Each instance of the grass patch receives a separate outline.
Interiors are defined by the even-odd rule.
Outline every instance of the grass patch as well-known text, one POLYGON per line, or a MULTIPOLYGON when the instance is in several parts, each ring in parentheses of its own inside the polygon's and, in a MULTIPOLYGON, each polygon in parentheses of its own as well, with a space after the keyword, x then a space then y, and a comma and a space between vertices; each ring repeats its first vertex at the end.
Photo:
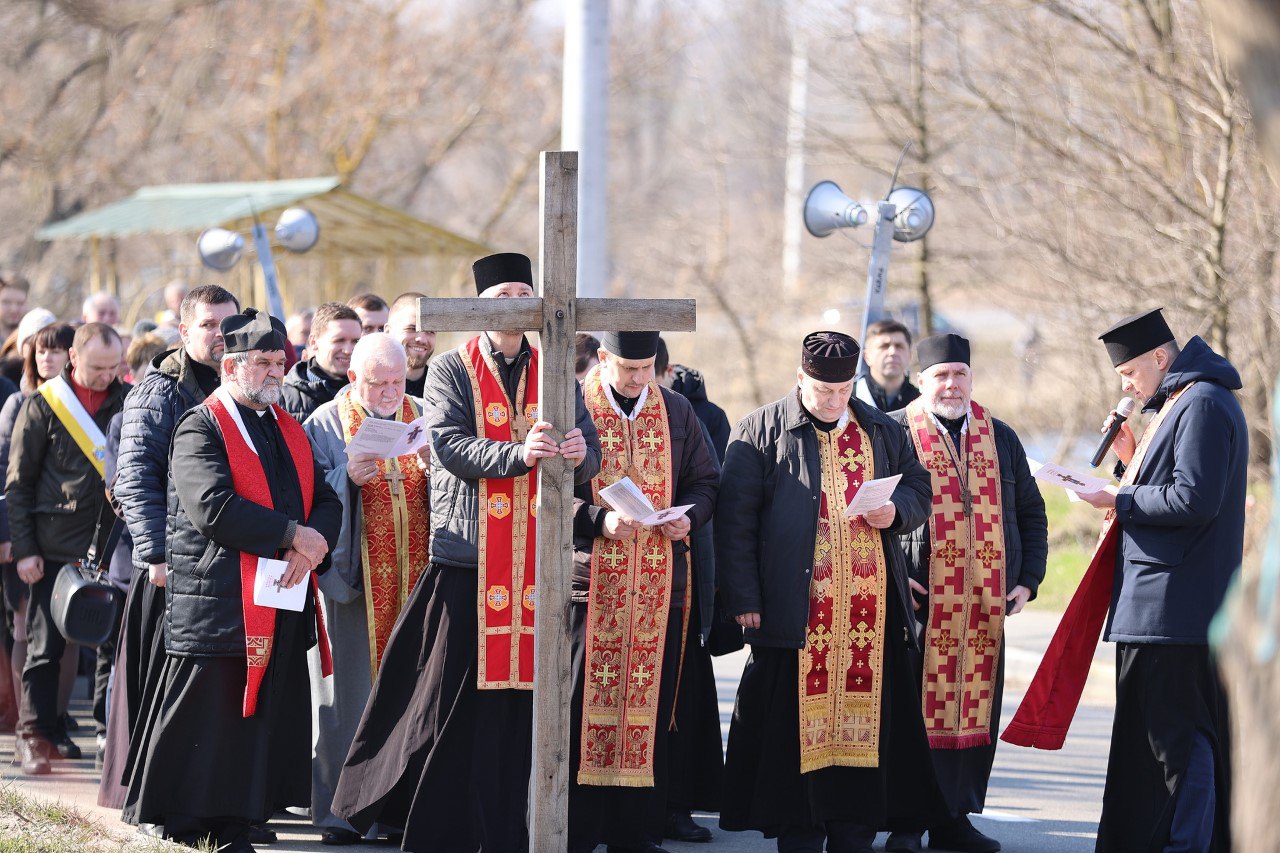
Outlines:
MULTIPOLYGON (((1 784, 0 789, 0 853, 107 853, 111 851, 128 851, 132 853, 173 853, 192 850, 162 840, 136 835, 129 837, 126 832, 110 832, 92 817, 72 806, 24 794, 14 784, 1 784)), ((214 849, 210 844, 197 849, 212 853, 214 849)))
POLYGON ((1103 516, 1102 512, 1085 503, 1069 501, 1066 490, 1044 486, 1041 493, 1044 497, 1048 522, 1049 550, 1046 573, 1033 606, 1046 611, 1063 611, 1079 585, 1093 553, 1103 516))

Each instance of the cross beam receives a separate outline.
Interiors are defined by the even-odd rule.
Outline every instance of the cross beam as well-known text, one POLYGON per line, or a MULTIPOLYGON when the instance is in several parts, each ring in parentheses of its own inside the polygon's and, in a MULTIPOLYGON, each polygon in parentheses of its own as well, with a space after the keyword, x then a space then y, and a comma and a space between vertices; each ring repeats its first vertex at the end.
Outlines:
MULTIPOLYGON (((420 328, 438 331, 536 331, 540 332, 539 418, 554 424, 553 437, 558 442, 575 423, 575 339, 578 328, 607 331, 695 331, 695 302, 691 299, 577 299, 577 186, 578 156, 576 152, 542 152, 541 231, 538 299, 430 298, 420 300, 420 328)), ((565 458, 556 456, 538 462, 538 485, 533 756, 529 816, 530 850, 566 851, 568 843, 568 803, 570 708, 572 686, 570 601, 572 568, 573 469, 565 458)))

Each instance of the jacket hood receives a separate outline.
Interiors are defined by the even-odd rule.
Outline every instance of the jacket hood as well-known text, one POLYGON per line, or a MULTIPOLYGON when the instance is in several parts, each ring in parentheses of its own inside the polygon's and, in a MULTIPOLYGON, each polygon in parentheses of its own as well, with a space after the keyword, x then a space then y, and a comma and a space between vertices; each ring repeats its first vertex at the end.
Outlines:
POLYGON ((166 351, 153 358, 151 365, 153 369, 176 380, 182 374, 185 350, 181 347, 166 351))
POLYGON ((1240 375, 1227 359, 1213 351, 1201 337, 1195 335, 1185 344, 1160 385, 1159 391, 1145 407, 1149 409, 1158 401, 1162 403, 1164 398, 1180 388, 1197 381, 1213 382, 1233 392, 1243 387, 1240 375))
POLYGON ((344 377, 340 385, 334 380, 328 379, 311 369, 314 364, 314 360, 310 359, 295 364, 286 375, 284 384, 294 386, 301 392, 313 397, 328 399, 337 391, 348 384, 344 377))
POLYGON ((674 377, 671 389, 693 402, 707 400, 705 381, 701 373, 695 369, 679 365, 673 365, 674 377))

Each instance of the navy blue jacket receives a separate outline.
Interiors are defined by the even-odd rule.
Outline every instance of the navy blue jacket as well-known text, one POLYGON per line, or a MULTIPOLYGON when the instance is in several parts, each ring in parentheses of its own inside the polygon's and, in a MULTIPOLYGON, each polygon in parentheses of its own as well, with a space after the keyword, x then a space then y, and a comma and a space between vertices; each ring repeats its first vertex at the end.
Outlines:
POLYGON ((1232 392, 1243 387, 1237 370, 1197 336, 1185 345, 1145 410, 1158 410, 1170 393, 1195 381, 1179 399, 1151 443, 1134 483, 1119 489, 1115 508, 1122 537, 1105 639, 1116 642, 1178 644, 1206 644, 1209 622, 1220 606, 1229 583, 1242 560, 1244 534, 1248 437, 1244 415, 1232 392))

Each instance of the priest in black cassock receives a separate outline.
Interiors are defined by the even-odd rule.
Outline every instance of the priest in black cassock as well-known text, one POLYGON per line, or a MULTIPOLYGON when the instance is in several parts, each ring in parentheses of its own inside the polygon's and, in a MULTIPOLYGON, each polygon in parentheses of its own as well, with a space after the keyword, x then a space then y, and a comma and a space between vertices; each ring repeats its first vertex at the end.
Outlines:
POLYGON ((870 853, 877 827, 918 831, 946 813, 934 775, 910 655, 915 639, 906 563, 896 538, 926 522, 931 502, 930 479, 901 428, 889 417, 852 396, 860 348, 852 338, 839 332, 815 332, 804 339, 796 387, 782 399, 753 412, 736 425, 726 454, 716 515, 716 565, 722 593, 753 650, 741 680, 727 748, 721 826, 728 830, 758 830, 776 839, 779 853, 847 853, 870 853), (863 482, 902 474, 887 503, 846 513, 863 482))
POLYGON ((284 373, 285 330, 281 322, 251 308, 223 320, 222 387, 179 420, 170 454, 167 606, 164 625, 166 654, 159 691, 132 746, 129 821, 162 826, 165 837, 191 846, 207 840, 222 850, 243 853, 254 849, 246 837, 250 824, 263 822, 279 807, 309 805, 311 743, 307 649, 319 642, 327 660, 327 639, 315 608, 315 572, 324 570, 341 524, 341 505, 313 460, 305 432, 278 404, 284 373), (303 584, 300 612, 256 603, 255 578, 265 572, 262 586, 283 592, 303 584))
MULTIPOLYGON (((334 793, 332 811, 365 834, 373 824, 404 829, 403 848, 408 851, 522 851, 527 849, 528 796, 532 761, 533 624, 536 596, 536 494, 538 461, 558 454, 574 462, 576 482, 588 481, 600 467, 600 447, 579 393, 576 420, 559 443, 551 438, 552 424, 538 418, 538 352, 520 331, 485 332, 431 361, 425 386, 424 415, 432 432, 429 563, 411 594, 387 644, 373 688, 334 793)), ((502 253, 480 259, 472 267, 478 294, 485 298, 533 298, 532 262, 524 254, 502 253)))

